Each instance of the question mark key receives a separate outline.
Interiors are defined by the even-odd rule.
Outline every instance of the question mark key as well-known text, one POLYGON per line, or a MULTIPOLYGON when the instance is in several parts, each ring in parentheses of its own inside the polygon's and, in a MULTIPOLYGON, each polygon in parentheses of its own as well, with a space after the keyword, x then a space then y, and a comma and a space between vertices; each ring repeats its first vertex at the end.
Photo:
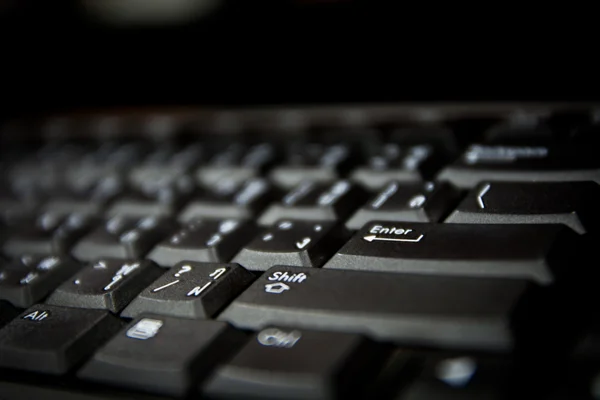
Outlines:
POLYGON ((238 264, 210 263, 184 261, 178 263, 147 287, 126 307, 121 316, 127 318, 134 318, 143 313, 149 313, 179 317, 204 319, 213 317, 220 310, 241 293, 255 278, 253 274, 238 264))

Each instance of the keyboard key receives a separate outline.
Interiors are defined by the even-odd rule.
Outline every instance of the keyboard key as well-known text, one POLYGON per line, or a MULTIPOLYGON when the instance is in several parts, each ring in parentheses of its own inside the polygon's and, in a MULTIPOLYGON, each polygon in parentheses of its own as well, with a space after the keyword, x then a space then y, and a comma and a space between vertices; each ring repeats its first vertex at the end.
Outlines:
POLYGON ((190 185, 182 189, 178 187, 168 186, 125 194, 121 196, 113 202, 111 207, 107 210, 106 215, 110 217, 117 216, 137 217, 140 218, 144 216, 154 216, 167 217, 172 216, 178 212, 181 208, 191 197, 194 188, 191 180, 186 180, 182 176, 182 186, 186 186, 185 182, 190 185))
POLYGON ((255 179, 250 179, 241 184, 227 177, 220 181, 217 189, 213 192, 207 192, 200 196, 200 199, 194 201, 188 204, 179 216, 179 221, 185 223, 199 218, 216 219, 247 219, 252 217, 264 209, 271 201, 276 194, 273 190, 268 181, 259 178, 255 179))
POLYGON ((222 264, 185 261, 177 264, 140 293, 120 315, 131 319, 142 313, 150 313, 190 318, 211 318, 249 285, 254 279, 253 274, 236 264, 222 264))
POLYGON ((437 159, 441 156, 445 159, 445 155, 451 155, 457 152, 458 146, 454 131, 445 126, 424 124, 422 125, 399 127, 392 127, 389 131, 389 142, 393 144, 395 143, 400 145, 404 148, 409 145, 427 145, 432 147, 437 159))
POLYGON ((0 328, 1 328, 9 322, 19 314, 19 310, 11 305, 11 304, 5 301, 0 301, 0 328))
POLYGON ((511 318, 517 305, 535 286, 524 280, 434 276, 323 269, 309 269, 301 267, 273 267, 267 271, 218 316, 219 320, 227 321, 240 328, 258 330, 272 325, 295 326, 301 328, 338 331, 364 334, 379 340, 401 342, 405 344, 500 351, 510 349, 514 343, 511 327, 511 318))
POLYGON ((115 317, 104 311, 96 310, 86 310, 46 305, 37 305, 23 312, 22 314, 0 330, 0 367, 25 370, 58 375, 65 373, 96 350, 121 327, 120 321, 115 317))
POLYGON ((573 264, 579 255, 578 235, 562 225, 491 225, 402 223, 386 221, 375 221, 367 224, 343 246, 323 268, 407 273, 515 278, 529 279, 541 284, 548 284, 567 273, 576 273, 573 264))
MULTIPOLYGON (((173 149, 159 149, 147 156, 145 161, 131 169, 129 173, 129 181, 134 188, 141 190, 147 190, 158 189, 164 187, 181 185, 181 178, 192 179, 186 175, 194 166, 199 164, 201 157, 202 149, 198 146, 190 146, 185 149, 178 152, 173 149)), ((194 182, 190 182, 193 187, 194 182)))
POLYGON ((61 216, 67 216, 71 214, 75 214, 93 216, 100 216, 104 210, 107 203, 114 198, 116 194, 105 200, 96 198, 93 195, 89 197, 85 196, 77 196, 69 194, 54 196, 41 206, 41 212, 61 216))
POLYGON ((23 254, 52 254, 63 255, 68 253, 72 246, 97 224, 97 219, 84 214, 72 214, 66 217, 62 217, 56 214, 50 213, 44 213, 35 220, 25 219, 21 222, 13 221, 10 228, 11 232, 9 237, 5 242, 3 246, 3 250, 5 254, 17 257, 23 254))
POLYGON ((346 180, 341 180, 330 185, 307 181, 300 184, 289 192, 280 203, 272 205, 258 218, 258 225, 268 226, 283 218, 323 221, 334 221, 343 219, 350 215, 355 209, 363 205, 367 198, 366 192, 346 180))
MULTIPOLYGON (((413 381, 400 391, 399 395, 393 398, 397 400, 454 400, 503 399, 514 398, 507 395, 514 389, 510 387, 511 379, 510 375, 512 366, 509 360, 498 357, 486 357, 456 354, 442 354, 423 355, 421 370, 413 381)), ((523 387, 521 393, 525 392, 523 387)))
POLYGON ((243 248, 233 259, 232 263, 238 263, 247 269, 257 271, 263 271, 275 265, 290 265, 306 267, 319 267, 342 245, 345 238, 344 232, 335 223, 327 222, 291 220, 281 220, 271 228, 263 232, 243 248))
POLYGON ((61 306, 100 309, 105 309, 118 314, 133 298, 158 277, 162 271, 153 262, 146 260, 137 261, 117 259, 102 259, 87 266, 70 279, 62 284, 48 299, 46 303, 61 306))
POLYGON ((458 200, 459 193, 449 185, 430 182, 424 184, 402 184, 397 181, 392 181, 364 206, 355 213, 346 223, 346 228, 354 230, 359 229, 366 223, 373 220, 424 222, 437 222, 448 213, 458 200))
POLYGON ((90 182, 85 181, 81 182, 75 182, 64 190, 53 193, 49 199, 42 205, 41 210, 44 212, 60 216, 66 216, 74 213, 79 214, 95 216, 100 216, 109 204, 124 192, 125 188, 124 180, 120 175, 112 174, 90 182))
POLYGON ((234 330, 225 323, 213 321, 201 321, 151 315, 147 315, 131 323, 96 353, 93 357, 80 371, 78 376, 83 379, 145 391, 176 396, 183 396, 209 372, 217 363, 231 355, 239 346, 243 337, 241 333, 234 330))
POLYGON ((447 181, 460 188, 471 188, 484 181, 545 182, 552 181, 560 182, 567 181, 594 181, 600 184, 600 162, 593 148, 537 145, 528 146, 508 145, 486 145, 476 144, 469 147, 463 154, 459 160, 443 169, 436 179, 443 181, 447 181))
POLYGON ((380 190, 388 181, 396 180, 405 183, 411 183, 420 182, 431 177, 436 168, 440 162, 434 155, 434 148, 430 145, 422 145, 404 146, 394 143, 386 143, 377 152, 368 159, 368 165, 364 167, 359 167, 352 172, 351 177, 353 181, 370 190, 380 190))
POLYGON ((206 166, 199 168, 196 175, 198 182, 203 186, 210 190, 217 191, 224 180, 230 181, 234 184, 237 185, 262 175, 277 159, 275 148, 271 145, 267 143, 261 143, 246 149, 245 147, 239 144, 233 144, 213 157, 206 166))
POLYGON ((381 348, 358 335, 273 327, 269 327, 256 334, 233 359, 217 370, 204 387, 204 394, 220 398, 301 399, 323 399, 358 398, 364 385, 368 384, 381 358, 381 348))
POLYGON ((96 198, 101 198, 108 199, 116 194, 125 187, 125 182, 124 173, 118 166, 111 164, 103 164, 87 160, 83 160, 66 171, 64 184, 67 191, 79 194, 87 193, 96 198))
POLYGON ((484 137, 486 143, 507 145, 508 144, 525 145, 535 143, 551 142, 555 138, 555 134, 549 125, 541 121, 538 117, 523 115, 519 115, 511 120, 497 124, 493 126, 485 132, 484 137))
POLYGON ((50 256, 46 257, 32 256, 22 256, 21 258, 10 263, 4 266, 0 266, 0 298, 7 301, 20 308, 27 308, 40 301, 67 279, 76 273, 81 267, 79 263, 67 257, 50 256))
POLYGON ((169 219, 153 216, 142 218, 127 218, 120 215, 112 218, 79 241, 73 249, 72 254, 78 259, 84 261, 91 261, 102 257, 123 258, 139 258, 146 254, 154 245, 173 231, 177 225, 169 219))
MULTIPOLYGON (((8 221, 14 219, 18 219, 29 216, 35 213, 40 206, 39 201, 34 198, 18 198, 13 196, 9 196, 6 192, 0 194, 0 221, 8 221)), ((0 191, 4 191, 4 189, 0 189, 0 191)))
POLYGON ((600 201, 600 186, 593 182, 542 182, 534 183, 512 182, 483 182, 473 189, 452 214, 444 222, 460 223, 503 224, 565 224, 577 232, 583 234, 598 225, 600 214, 596 209, 600 201))
POLYGON ((191 260, 207 262, 227 262, 238 252, 240 248, 254 237, 256 230, 252 223, 246 221, 233 219, 225 219, 223 220, 196 220, 189 223, 170 237, 156 245, 147 257, 162 266, 170 267, 183 260, 191 260))
POLYGON ((276 167, 272 170, 269 178, 278 186, 290 190, 304 181, 311 181, 319 183, 330 183, 335 181, 345 174, 350 168, 352 164, 352 152, 350 146, 347 144, 326 145, 317 143, 311 143, 307 144, 299 144, 291 145, 286 156, 287 164, 276 167))

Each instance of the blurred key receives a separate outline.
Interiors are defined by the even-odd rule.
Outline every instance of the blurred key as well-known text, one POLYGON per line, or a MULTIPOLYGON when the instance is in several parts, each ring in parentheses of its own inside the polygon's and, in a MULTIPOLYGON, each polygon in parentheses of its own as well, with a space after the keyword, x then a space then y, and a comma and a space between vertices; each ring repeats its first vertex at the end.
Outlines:
POLYGON ((291 145, 288 149, 288 154, 286 157, 286 164, 274 168, 270 175, 271 180, 278 186, 289 190, 293 188, 304 181, 311 181, 321 183, 325 183, 334 182, 342 176, 346 174, 352 164, 352 154, 350 146, 342 143, 334 145, 328 145, 316 143, 304 143, 291 145))
POLYGON ((471 188, 484 181, 548 182, 553 181, 559 182, 570 181, 592 181, 600 183, 600 162, 593 147, 561 145, 498 145, 474 144, 469 146, 458 160, 445 168, 438 174, 437 179, 443 181, 447 181, 460 188, 471 188))
POLYGON ((210 190, 217 190, 223 180, 231 180, 233 184, 238 185, 253 178, 257 178, 271 166, 277 160, 275 148, 266 142, 247 148, 240 144, 233 144, 210 159, 207 165, 199 168, 196 175, 199 183, 210 190))
POLYGON ((280 220, 271 228, 261 233, 252 241, 242 248, 232 261, 241 265, 250 270, 263 271, 275 265, 290 265, 308 267, 320 267, 343 243, 346 236, 342 229, 334 223, 328 222, 293 220, 280 220))
POLYGON ((41 300, 57 288, 60 284, 73 275, 81 268, 80 264, 71 259, 66 257, 50 256, 46 257, 22 256, 21 258, 8 263, 0 267, 0 298, 11 303, 16 307, 25 308, 29 307, 41 300))
POLYGON ((597 208, 600 203, 600 186, 593 182, 541 182, 535 183, 513 182, 483 182, 473 189, 452 214, 444 222, 460 223, 501 224, 564 224, 581 234, 585 233, 596 226, 600 220, 600 213, 597 208))
POLYGON ((323 268, 394 272, 401 273, 474 276, 529 279, 546 285, 565 276, 574 276, 585 267, 578 235, 564 225, 487 225, 463 224, 437 224, 379 221, 371 221, 355 234, 331 259, 323 268))
POLYGON ((408 183, 420 182, 431 177, 439 161, 435 159, 436 155, 433 146, 427 144, 403 146, 395 143, 387 143, 380 147, 375 154, 371 155, 367 162, 367 166, 355 169, 351 175, 351 179, 355 182, 370 190, 377 190, 383 187, 387 183, 392 180, 408 183))
POLYGON ((112 385, 174 396, 183 396, 207 374, 215 365, 228 357, 239 347, 244 337, 225 323, 213 321, 201 321, 160 316, 149 314, 132 322, 100 349, 78 374, 80 378, 112 385))
POLYGON ((199 164, 202 158, 203 148, 198 145, 187 146, 181 149, 171 148, 167 145, 166 148, 160 148, 146 156, 144 162, 132 168, 129 174, 129 180, 132 186, 139 189, 153 187, 163 187, 168 186, 175 182, 183 175, 187 175, 193 168, 199 164))
POLYGON ((28 309, 10 323, 0 330, 0 367, 25 370, 56 375, 62 375, 89 356, 119 329, 121 325, 119 320, 106 311, 94 310, 86 310, 41 304, 28 309))
POLYGON ((110 219, 87 235, 74 246, 72 253, 78 260, 89 261, 104 257, 127 258, 137 259, 145 254, 157 243, 173 231, 176 225, 169 219, 153 216, 142 218, 128 218, 121 216, 117 216, 110 219))
POLYGON ((423 184, 403 184, 397 181, 392 181, 387 185, 374 197, 355 213, 346 223, 346 228, 355 230, 359 229, 366 223, 373 220, 431 222, 437 222, 448 213, 458 200, 459 195, 457 191, 449 185, 430 182, 423 184))
POLYGON ((10 235, 3 245, 3 250, 6 254, 14 256, 19 256, 23 254, 53 254, 62 255, 67 254, 71 247, 97 224, 97 219, 85 214, 72 214, 65 217, 52 213, 48 212, 40 215, 36 220, 27 219, 23 219, 22 222, 15 221, 9 226, 10 235))
POLYGON ((220 181, 216 186, 215 191, 208 191, 200 195, 198 199, 189 203, 179 215, 179 221, 184 223, 198 218, 217 219, 247 219, 252 217, 264 209, 270 202, 276 194, 270 184, 266 180, 258 178, 245 181, 245 183, 240 183, 228 177, 220 181))
POLYGON ((258 332, 243 348, 239 353, 217 370, 205 386, 203 392, 210 396, 233 398, 288 399, 325 399, 358 398, 365 394, 364 389, 376 371, 382 355, 381 347, 357 335, 275 327, 269 327, 258 332))
POLYGON ((509 399, 517 393, 525 394, 525 388, 512 393, 513 388, 509 387, 510 383, 512 365, 510 360, 497 357, 488 357, 457 354, 432 353, 427 355, 424 354, 421 369, 415 378, 394 397, 395 400, 428 400, 432 399, 447 400, 509 399))
POLYGON ((0 189, 0 220, 7 221, 14 219, 18 219, 29 216, 35 213, 40 206, 40 201, 33 198, 20 198, 9 194, 7 190, 3 189, 0 189))
POLYGON ((421 145, 426 144, 432 146, 437 158, 441 158, 442 163, 448 155, 453 155, 457 152, 458 146, 456 137, 452 129, 445 126, 434 124, 423 124, 421 125, 398 127, 390 127, 388 136, 390 143, 396 143, 404 147, 408 145, 421 145))
POLYGON ((285 195, 280 203, 271 205, 258 219, 258 224, 265 226, 274 224, 277 220, 285 218, 318 221, 337 221, 342 220, 352 213, 355 209, 363 205, 367 198, 367 193, 359 187, 345 180, 341 180, 331 184, 321 184, 311 181, 301 183, 285 195))
POLYGON ((254 280, 254 276, 239 265, 231 264, 202 263, 189 261, 185 261, 175 265, 140 293, 120 315, 131 319, 142 313, 150 313, 191 318, 211 318, 249 285, 254 280))
POLYGON ((486 143, 493 144, 510 144, 517 145, 537 143, 550 142, 555 138, 555 134, 549 125, 542 120, 539 116, 523 114, 514 114, 509 120, 501 122, 492 126, 485 132, 484 137, 486 143))
POLYGON ((94 309, 105 309, 118 314, 132 299, 159 276, 162 271, 153 262, 145 260, 140 261, 105 258, 87 266, 56 289, 47 300, 48 304, 71 307, 76 307, 94 309))
POLYGON ((187 224, 181 229, 168 238, 156 245, 147 257, 162 266, 170 267, 183 260, 191 260, 209 262, 227 262, 237 253, 240 248, 254 237, 256 230, 252 223, 246 221, 234 219, 226 219, 222 220, 195 220, 187 224))
POLYGON ((165 217, 174 216, 181 208, 193 195, 195 191, 193 180, 188 176, 182 175, 176 181, 169 184, 161 185, 146 185, 141 190, 125 192, 114 201, 105 214, 110 217, 117 216, 137 217, 150 216, 160 216, 165 217))

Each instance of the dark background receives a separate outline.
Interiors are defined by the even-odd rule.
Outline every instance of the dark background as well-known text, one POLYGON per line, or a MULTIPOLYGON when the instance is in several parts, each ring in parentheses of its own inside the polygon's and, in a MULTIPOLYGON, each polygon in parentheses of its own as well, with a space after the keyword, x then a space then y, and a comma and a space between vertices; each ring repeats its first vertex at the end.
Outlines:
POLYGON ((598 100, 598 82, 593 65, 586 63, 581 52, 569 43, 564 56, 552 32, 528 28, 533 37, 520 36, 516 26, 501 19, 468 17, 469 24, 442 9, 411 10, 407 8, 384 6, 375 1, 304 1, 284 0, 272 1, 248 0, 228 1, 205 18, 175 26, 107 26, 87 18, 77 1, 4 0, 0 4, 0 34, 3 41, 0 91, 4 99, 1 113, 9 117, 42 112, 105 108, 183 106, 245 106, 290 104, 489 101, 528 101, 598 100))

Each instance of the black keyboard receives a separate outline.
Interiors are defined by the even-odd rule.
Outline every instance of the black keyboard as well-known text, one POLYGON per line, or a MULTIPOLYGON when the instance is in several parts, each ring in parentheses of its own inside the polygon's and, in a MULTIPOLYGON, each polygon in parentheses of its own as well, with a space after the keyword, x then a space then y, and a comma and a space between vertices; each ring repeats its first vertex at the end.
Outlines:
POLYGON ((600 225, 600 159, 597 145, 600 123, 591 105, 508 105, 351 107, 195 112, 155 115, 67 116, 30 122, 12 121, 4 126, 0 165, 0 399, 158 399, 162 398, 459 400, 464 399, 600 399, 600 327, 597 248, 600 225))

